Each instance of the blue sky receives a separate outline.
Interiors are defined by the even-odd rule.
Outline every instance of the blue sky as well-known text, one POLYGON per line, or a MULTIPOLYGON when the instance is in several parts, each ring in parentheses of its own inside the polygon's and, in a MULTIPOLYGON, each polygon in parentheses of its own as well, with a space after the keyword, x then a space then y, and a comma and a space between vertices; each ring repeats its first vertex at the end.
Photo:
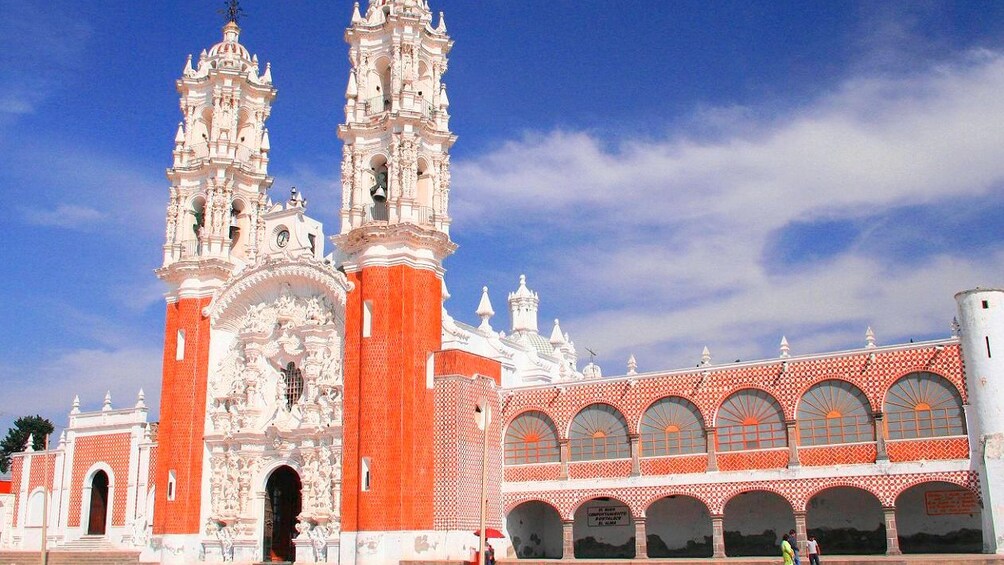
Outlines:
MULTIPOLYGON (((448 260, 449 310, 459 320, 473 322, 482 284, 490 286, 498 329, 508 328, 505 299, 523 272, 541 297, 542 332, 558 317, 581 351, 594 349, 606 375, 622 374, 632 352, 642 371, 690 366, 707 344, 716 362, 772 357, 785 334, 795 355, 862 346, 866 326, 874 327, 880 344, 947 336, 958 289, 1004 285, 1004 4, 997 2, 602 2, 598 0, 430 0, 456 41, 448 74, 453 128, 460 138, 453 152, 453 235, 461 250, 448 260)), ((92 2, 0 0, 0 218, 5 236, 0 248, 0 362, 5 392, 0 401, 0 428, 21 414, 41 413, 62 426, 75 393, 86 408, 98 408, 107 389, 117 407, 132 403, 140 386, 154 408, 159 394, 164 290, 151 272, 160 262, 172 138, 180 117, 174 85, 187 57, 220 40, 220 2, 92 2)), ((342 119, 347 59, 342 33, 351 13, 351 2, 246 2, 241 42, 271 64, 279 94, 269 123, 276 201, 294 184, 307 194, 310 212, 337 233, 339 142, 333 132, 342 119)))

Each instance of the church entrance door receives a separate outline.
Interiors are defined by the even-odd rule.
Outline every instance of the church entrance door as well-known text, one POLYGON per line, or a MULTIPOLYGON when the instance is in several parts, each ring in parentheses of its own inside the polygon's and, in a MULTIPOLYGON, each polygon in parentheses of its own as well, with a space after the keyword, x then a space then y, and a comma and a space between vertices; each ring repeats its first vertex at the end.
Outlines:
POLYGON ((94 476, 91 483, 90 502, 87 535, 97 535, 101 536, 105 535, 107 513, 109 482, 107 474, 103 471, 98 471, 94 476))
POLYGON ((263 560, 267 562, 295 562, 295 549, 293 541, 297 534, 296 530, 297 518, 301 511, 301 482, 297 473, 289 466, 282 466, 273 472, 267 481, 266 488, 263 560))

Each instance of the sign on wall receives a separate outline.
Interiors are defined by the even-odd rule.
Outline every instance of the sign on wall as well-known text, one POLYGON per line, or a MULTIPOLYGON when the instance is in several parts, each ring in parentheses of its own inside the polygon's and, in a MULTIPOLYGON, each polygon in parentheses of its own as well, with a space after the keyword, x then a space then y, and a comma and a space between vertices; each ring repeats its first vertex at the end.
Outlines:
POLYGON ((587 507, 587 526, 592 527, 621 526, 625 526, 630 524, 630 516, 628 507, 624 506, 597 506, 597 507, 587 507))
POLYGON ((979 512, 979 503, 976 496, 972 491, 966 490, 947 490, 943 491, 929 491, 925 493, 925 504, 927 514, 932 516, 939 515, 948 515, 971 514, 979 512))

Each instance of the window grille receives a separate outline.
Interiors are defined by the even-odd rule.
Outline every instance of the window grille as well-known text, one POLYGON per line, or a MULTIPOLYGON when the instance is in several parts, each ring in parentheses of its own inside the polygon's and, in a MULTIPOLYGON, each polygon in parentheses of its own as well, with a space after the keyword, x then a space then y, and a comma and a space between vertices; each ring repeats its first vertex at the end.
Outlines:
POLYGON ((800 401, 796 417, 799 433, 799 444, 807 446, 874 441, 874 426, 867 399, 862 391, 848 382, 837 380, 828 380, 816 384, 805 393, 800 401))
POLYGON ((729 397, 719 410, 716 429, 718 450, 722 452, 783 447, 787 445, 786 431, 782 412, 778 402, 762 390, 748 389, 737 392, 729 397))
POLYGON ((903 439, 962 435, 966 434, 961 398, 956 388, 945 378, 935 374, 926 372, 916 372, 907 375, 894 383, 887 392, 884 407, 886 425, 889 439, 903 439))
POLYGON ((513 420, 506 432, 505 439, 505 464, 509 465, 556 462, 560 460, 559 446, 556 429, 550 418, 542 412, 536 411, 530 411, 522 414, 513 420))
POLYGON ((640 431, 642 456, 658 456, 701 453, 705 453, 707 445, 704 425, 697 407, 688 400, 677 397, 668 397, 655 402, 644 414, 640 431))
POLYGON ((291 361, 283 371, 286 383, 286 408, 291 411, 293 405, 300 399, 303 393, 304 383, 301 370, 296 367, 291 361))
POLYGON ((623 416, 614 408, 605 404, 592 404, 581 411, 574 417, 570 430, 569 439, 570 461, 580 461, 625 458, 630 458, 630 444, 627 425, 623 416))

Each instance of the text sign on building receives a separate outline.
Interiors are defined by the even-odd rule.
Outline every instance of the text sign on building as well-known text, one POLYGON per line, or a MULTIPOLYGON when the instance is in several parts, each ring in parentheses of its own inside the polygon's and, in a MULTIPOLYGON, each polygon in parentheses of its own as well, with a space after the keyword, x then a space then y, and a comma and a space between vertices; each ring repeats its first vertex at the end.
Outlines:
POLYGON ((972 514, 978 512, 979 504, 977 499, 975 493, 967 490, 952 490, 950 491, 929 491, 925 493, 925 502, 926 510, 928 515, 943 515, 972 514))
POLYGON ((629 525, 630 521, 628 508, 625 506, 599 506, 587 508, 587 523, 589 527, 622 526, 629 525))

